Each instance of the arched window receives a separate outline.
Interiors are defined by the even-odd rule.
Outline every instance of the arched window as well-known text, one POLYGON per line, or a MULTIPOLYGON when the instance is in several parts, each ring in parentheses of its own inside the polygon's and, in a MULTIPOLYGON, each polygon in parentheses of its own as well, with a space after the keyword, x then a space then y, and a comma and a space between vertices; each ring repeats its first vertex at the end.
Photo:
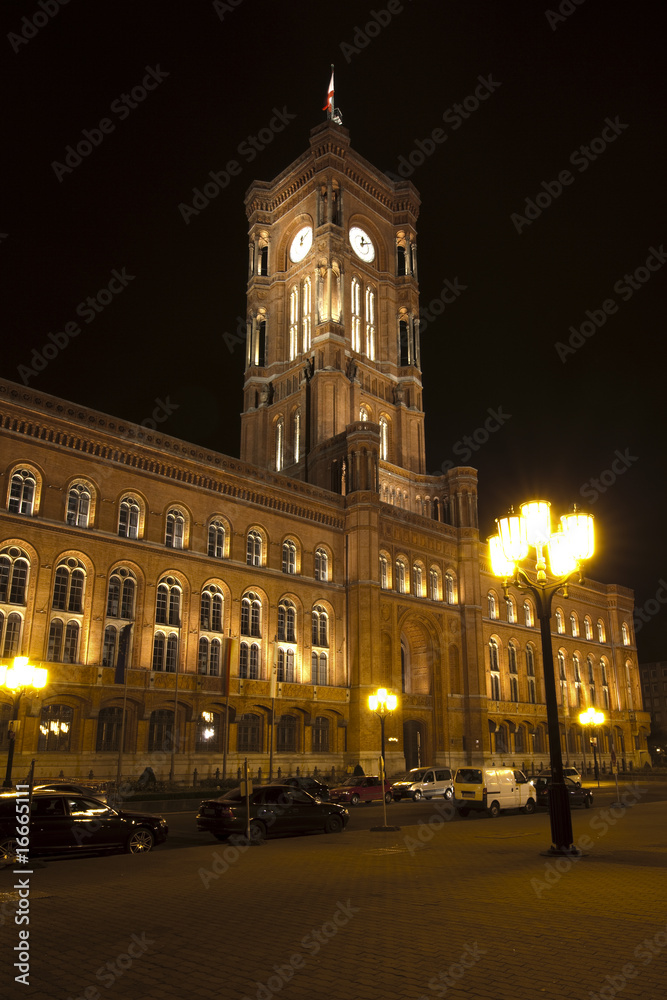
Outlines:
POLYGON ((532 604, 527 599, 523 605, 525 625, 528 627, 533 627, 534 623, 534 617, 532 604))
POLYGON ((517 652, 516 646, 513 641, 508 644, 508 664, 510 688, 510 700, 516 703, 519 699, 518 669, 517 652))
POLYGON ((51 704, 42 707, 39 726, 38 752, 68 752, 71 748, 71 740, 73 724, 73 708, 60 704, 51 704))
POLYGON ((289 715, 282 715, 278 721, 276 727, 276 748, 278 752, 294 753, 297 749, 298 723, 296 717, 289 715))
POLYGON ((239 677, 249 679, 259 679, 260 663, 260 652, 258 644, 254 643, 241 642, 239 654, 239 677))
POLYGON ((573 656, 573 673, 577 708, 582 708, 583 704, 582 686, 580 668, 579 656, 575 653, 573 656))
POLYGON ((311 333, 312 295, 311 278, 306 278, 303 283, 302 290, 302 334, 303 352, 306 353, 311 349, 311 333))
POLYGON ((284 599, 279 602, 278 611, 278 640, 296 643, 296 608, 293 602, 287 599, 284 599))
POLYGON ((131 570, 123 567, 114 571, 110 577, 108 587, 106 617, 111 618, 118 618, 130 621, 134 620, 135 612, 136 581, 131 570))
POLYGON ((315 753, 328 753, 330 749, 330 723, 328 718, 321 716, 317 716, 314 721, 312 728, 312 751, 315 753))
POLYGON ((589 705, 596 708, 596 687, 593 660, 590 654, 587 658, 587 668, 589 688, 589 705))
POLYGON ((326 653, 313 650, 311 656, 311 683, 314 685, 328 685, 328 662, 326 653))
POLYGON ((526 648, 526 670, 528 686, 528 699, 529 703, 534 704, 536 703, 536 690, 535 673, 534 652, 532 646, 529 644, 526 648))
POLYGON ((295 683, 295 656, 294 649, 281 647, 278 649, 277 670, 277 681, 280 683, 295 683))
POLYGON ((255 593, 248 593, 243 596, 241 607, 241 634, 243 635, 261 638, 261 612, 262 608, 260 599, 255 593))
POLYGON ((599 619, 596 626, 597 630, 597 638, 598 642, 603 643, 606 641, 606 636, 604 622, 600 619, 599 619))
POLYGON ((386 555, 381 553, 379 557, 380 583, 382 589, 384 590, 389 589, 388 559, 386 555))
POLYGON ((498 619, 498 608, 496 596, 494 592, 489 591, 487 595, 487 603, 488 617, 491 619, 498 619))
POLYGON ((86 484, 82 483, 72 484, 69 490, 66 518, 67 524, 84 528, 88 527, 91 502, 91 494, 90 487, 86 484))
MULTIPOLYGON (((432 566, 429 572, 429 598, 433 601, 438 601, 441 599, 440 590, 440 575, 438 569, 432 566)), ((447 591, 447 578, 445 578, 445 594, 447 591)))
POLYGON ((289 309, 289 359, 294 360, 297 356, 298 352, 299 312, 299 294, 297 286, 293 286, 290 292, 289 309))
POLYGON ((83 565, 77 560, 71 557, 61 562, 56 569, 52 605, 53 609, 79 614, 83 613, 83 605, 85 582, 85 571, 83 565))
POLYGON ((500 684, 500 665, 498 644, 494 638, 489 641, 490 669, 490 687, 491 685, 490 696, 491 700, 499 701, 501 697, 500 684))
POLYGON ((152 671, 176 673, 178 666, 179 644, 179 636, 175 633, 171 633, 167 636, 161 631, 157 631, 154 635, 152 663, 152 671))
POLYGON ((295 574, 296 572, 296 559, 297 553, 296 544, 291 540, 287 540, 283 542, 282 551, 282 573, 295 574))
POLYGON ((224 525, 218 518, 210 522, 208 530, 208 556, 212 558, 220 559, 224 558, 225 554, 226 531, 224 525))
POLYGON ((208 632, 222 633, 223 629, 223 620, 224 600, 222 590, 214 584, 210 584, 202 591, 200 603, 200 630, 208 632))
POLYGON ((388 419, 384 416, 380 416, 379 422, 380 434, 380 459, 383 461, 388 461, 389 444, 388 439, 388 419))
POLYGON ((557 632, 559 634, 564 634, 565 628, 563 614, 562 610, 558 608, 555 612, 555 616, 557 632))
POLYGON ((577 613, 573 611, 570 615, 570 619, 571 633, 573 637, 579 637, 579 625, 577 613))
POLYGON ((400 558, 396 560, 395 568, 396 576, 396 589, 398 593, 404 594, 408 591, 406 590, 407 582, 406 565, 403 559, 400 558))
POLYGON ((329 647, 328 622, 328 615, 325 609, 319 605, 315 605, 312 611, 312 645, 320 647, 329 647))
POLYGON ((175 736, 174 729, 174 711, 166 708, 152 711, 150 718, 148 740, 148 752, 169 751, 173 748, 175 736))
POLYGON ((300 446, 301 413, 301 409, 297 409, 294 414, 293 423, 294 436, 293 443, 293 449, 294 463, 298 463, 301 457, 300 446))
POLYGON ((329 563, 328 554, 326 550, 322 548, 317 548, 315 552, 315 579, 319 581, 325 582, 329 580, 329 563))
POLYGON ((417 597, 423 597, 423 569, 421 565, 416 562, 413 566, 413 594, 417 597))
POLYGON ((516 603, 514 598, 510 596, 511 597, 506 598, 507 616, 507 621, 512 624, 516 624, 517 620, 516 607, 516 603))
POLYGON ((454 578, 452 573, 449 572, 445 574, 445 601, 449 604, 456 604, 456 598, 454 578))
POLYGON ((237 732, 237 752, 242 753, 259 753, 262 749, 262 721, 261 717, 253 713, 247 713, 238 717, 237 732))
POLYGON ((114 625, 109 625, 105 627, 104 636, 102 665, 106 667, 113 667, 116 663, 116 655, 118 638, 117 629, 114 625))
POLYGON ((204 710, 199 715, 196 720, 195 743, 195 752, 222 752, 223 748, 223 730, 220 713, 204 710))
POLYGON ((203 636, 199 638, 198 659, 198 673, 203 675, 216 676, 220 676, 221 648, 221 643, 219 639, 215 638, 211 640, 207 637, 203 636))
POLYGON ((606 710, 610 710, 609 681, 608 682, 607 666, 603 657, 600 661, 600 671, 602 684, 603 706, 606 710))
POLYGON ((105 707, 100 709, 97 722, 96 743, 96 752, 117 752, 120 747, 120 741, 123 711, 121 707, 105 707))
POLYGON ((62 663, 78 663, 78 653, 80 630, 80 626, 77 621, 71 620, 66 624, 63 651, 62 663))
POLYGON ((630 645, 630 638, 629 629, 627 623, 623 622, 621 630, 622 634, 622 639, 623 645, 630 645))
POLYGON ((351 346, 353 351, 357 352, 361 352, 361 287, 358 279, 354 277, 351 283, 351 316, 352 320, 351 331, 351 346))
POLYGON ((55 618, 50 623, 47 653, 47 660, 51 662, 61 662, 63 637, 63 623, 61 619, 55 618))
POLYGON ((278 472, 282 471, 284 467, 284 420, 282 416, 276 420, 275 427, 275 467, 278 472))
POLYGON ((118 533, 120 537, 137 539, 139 530, 140 505, 134 497, 129 496, 122 499, 120 504, 119 511, 118 533))
POLYGON ((174 508, 167 513, 166 524, 165 544, 167 548, 182 549, 184 544, 185 522, 185 516, 181 510, 174 508))
POLYGON ((161 579, 157 589, 155 622, 159 625, 167 625, 178 628, 180 627, 180 613, 182 594, 182 587, 176 578, 170 576, 161 579))
POLYGON ((563 650, 559 650, 557 654, 558 670, 559 704, 566 707, 568 703, 567 694, 567 685, 565 661, 565 654, 563 650))
POLYGON ((255 530, 250 530, 247 535, 247 541, 246 564, 252 566, 261 566, 262 556, 262 539, 260 533, 255 530))
POLYGON ((27 587, 28 573, 30 564, 28 556, 23 550, 15 546, 4 548, 0 554, 0 605, 14 605, 25 606, 27 602, 27 587))
POLYGON ((402 243, 398 243, 396 248, 397 254, 397 276, 404 276, 407 274, 406 265, 406 251, 405 247, 402 243))
POLYGON ((366 354, 370 360, 375 360, 375 292, 371 287, 367 286, 365 292, 365 342, 366 354))
POLYGON ((34 506, 36 491, 36 478, 32 471, 24 469, 13 473, 11 480, 8 508, 10 513, 25 515, 32 515, 34 511, 34 506))
POLYGON ((588 640, 592 640, 593 636, 592 621, 587 614, 584 619, 584 626, 585 638, 588 640))
POLYGON ((0 647, 1 655, 6 658, 14 657, 19 655, 21 644, 21 636, 23 620, 19 613, 13 612, 6 616, 4 612, 0 611, 0 647))

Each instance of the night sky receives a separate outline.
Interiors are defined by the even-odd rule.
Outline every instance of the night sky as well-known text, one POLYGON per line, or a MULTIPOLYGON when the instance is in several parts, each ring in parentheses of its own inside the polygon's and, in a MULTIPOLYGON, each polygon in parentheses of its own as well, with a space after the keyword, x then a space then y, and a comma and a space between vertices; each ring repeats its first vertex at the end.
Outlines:
POLYGON ((0 229, 4 292, 1 376, 139 423, 157 414, 161 431, 231 455, 239 455, 244 347, 233 338, 245 305, 248 239, 243 194, 254 179, 270 180, 308 148, 309 130, 321 122, 332 61, 336 69, 336 100, 355 150, 385 172, 411 177, 423 200, 418 229, 428 472, 464 463, 480 470, 480 537, 487 537, 508 505, 543 494, 560 514, 575 500, 596 516, 599 549, 588 570, 593 578, 632 587, 645 619, 638 634, 640 661, 667 658, 667 550, 664 514, 664 370, 661 316, 666 274, 663 3, 592 0, 554 3, 417 0, 389 3, 244 0, 161 2, 24 0, 2 4, 3 167, 5 176, 0 229), (210 204, 191 214, 194 195, 232 160, 239 165, 210 204), (39 359, 51 333, 64 345, 46 364, 39 359))

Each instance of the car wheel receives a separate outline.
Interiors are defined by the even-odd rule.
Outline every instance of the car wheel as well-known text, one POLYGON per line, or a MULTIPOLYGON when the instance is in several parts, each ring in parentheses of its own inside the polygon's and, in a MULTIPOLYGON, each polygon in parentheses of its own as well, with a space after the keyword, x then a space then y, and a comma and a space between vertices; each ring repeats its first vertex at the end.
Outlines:
POLYGON ((324 829, 326 833, 341 833, 343 829, 343 822, 340 816, 336 814, 332 814, 327 816, 324 829))
POLYGON ((17 843, 15 838, 10 837, 3 839, 0 843, 0 861, 9 864, 13 864, 17 858, 17 843))
POLYGON ((392 793, 388 791, 385 795, 385 802, 388 804, 392 802, 393 801, 393 797, 392 793))
POLYGON ((260 843, 266 838, 266 828, 264 824, 257 820, 252 820, 249 825, 250 842, 260 843))
POLYGON ((470 809, 467 807, 460 807, 462 808, 458 809, 459 814, 463 817, 467 817, 470 813, 470 809))
POLYGON ((453 789, 451 788, 446 788, 444 794, 444 798, 448 800, 453 798, 453 789))
POLYGON ((493 801, 488 807, 487 812, 488 816, 492 818, 497 818, 500 814, 500 807, 498 801, 493 801))
POLYGON ((355 793, 351 797, 349 802, 353 805, 358 805, 361 800, 359 795, 355 793))
POLYGON ((155 838, 151 830, 145 827, 140 827, 132 832, 127 842, 127 852, 134 854, 147 853, 153 848, 155 838))
POLYGON ((525 813, 530 814, 534 813, 536 806, 534 801, 531 797, 526 803, 524 810, 525 813))
POLYGON ((419 790, 414 791, 412 797, 414 802, 421 800, 423 796, 421 790, 417 789, 419 790))

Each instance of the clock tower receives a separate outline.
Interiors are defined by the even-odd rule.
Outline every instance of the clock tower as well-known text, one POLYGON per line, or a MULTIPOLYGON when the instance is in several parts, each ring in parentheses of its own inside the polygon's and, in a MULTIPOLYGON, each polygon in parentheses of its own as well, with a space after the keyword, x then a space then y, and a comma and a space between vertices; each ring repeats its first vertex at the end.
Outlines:
POLYGON ((271 182, 254 181, 245 196, 249 228, 249 260, 246 364, 242 421, 241 457, 244 461, 341 493, 384 488, 401 493, 401 481, 425 474, 424 422, 419 344, 416 228, 420 199, 411 182, 393 182, 350 148, 349 132, 332 118, 311 131, 309 149, 271 182))

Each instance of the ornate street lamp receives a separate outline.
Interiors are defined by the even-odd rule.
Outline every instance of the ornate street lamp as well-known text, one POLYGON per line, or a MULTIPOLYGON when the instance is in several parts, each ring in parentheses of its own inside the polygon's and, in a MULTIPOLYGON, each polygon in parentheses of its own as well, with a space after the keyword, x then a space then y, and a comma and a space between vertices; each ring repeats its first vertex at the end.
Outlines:
POLYGON ((600 786, 599 779, 599 769, 597 755, 597 735, 592 735, 593 727, 597 728, 605 722, 605 718, 604 714, 591 707, 587 711, 579 714, 579 721, 582 726, 591 726, 591 735, 589 741, 593 751, 594 763, 594 776, 599 789, 600 786))
POLYGON ((386 773, 385 760, 385 719, 396 709, 398 702, 397 696, 389 692, 384 688, 380 688, 368 698, 369 709, 377 715, 381 724, 381 738, 380 777, 384 825, 381 829, 388 830, 397 828, 387 826, 385 791, 385 777, 386 773))
POLYGON ((22 695, 29 689, 40 689, 45 687, 47 682, 47 669, 33 666, 28 663, 28 657, 15 657, 12 666, 0 665, 0 685, 10 691, 13 695, 13 710, 9 726, 8 736, 9 744, 6 774, 3 787, 12 788, 12 770, 15 744, 16 728, 14 724, 18 719, 19 703, 22 695))
POLYGON ((552 844, 548 854, 579 854, 573 843, 569 796, 564 782, 551 633, 551 607, 553 596, 560 591, 567 597, 569 581, 584 583, 580 565, 594 553, 594 526, 592 516, 579 512, 575 506, 572 513, 562 516, 557 531, 552 533, 550 503, 546 501, 522 503, 518 516, 511 507, 507 516, 497 520, 498 534, 488 540, 493 573, 502 579, 505 597, 509 598, 509 585, 531 592, 535 600, 540 626, 552 778, 549 793, 552 844), (527 559, 531 548, 535 550, 534 581, 519 564, 527 559), (549 579, 547 575, 547 555, 549 563, 549 579))

